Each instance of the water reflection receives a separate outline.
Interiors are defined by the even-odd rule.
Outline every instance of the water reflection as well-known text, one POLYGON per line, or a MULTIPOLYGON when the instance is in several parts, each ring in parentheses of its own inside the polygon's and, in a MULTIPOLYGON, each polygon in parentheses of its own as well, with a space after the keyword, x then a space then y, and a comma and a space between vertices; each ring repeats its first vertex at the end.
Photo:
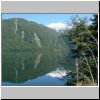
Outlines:
POLYGON ((4 52, 2 56, 2 85, 20 85, 26 85, 32 86, 30 85, 36 86, 40 85, 40 86, 44 85, 48 85, 52 86, 53 85, 57 86, 60 85, 64 85, 64 81, 61 81, 66 75, 68 71, 70 71, 74 69, 73 64, 73 62, 72 65, 65 61, 67 60, 71 62, 72 62, 71 60, 68 56, 67 58, 65 57, 69 55, 64 55, 67 54, 62 51, 50 52, 46 51, 43 51, 39 52, 8 52, 4 52))
POLYGON ((52 77, 59 78, 59 79, 63 79, 64 75, 65 77, 67 73, 67 71, 62 68, 63 69, 56 68, 58 69, 47 74, 48 75, 52 77))
POLYGON ((35 66, 34 67, 35 70, 39 64, 41 60, 42 53, 39 53, 34 61, 35 66))

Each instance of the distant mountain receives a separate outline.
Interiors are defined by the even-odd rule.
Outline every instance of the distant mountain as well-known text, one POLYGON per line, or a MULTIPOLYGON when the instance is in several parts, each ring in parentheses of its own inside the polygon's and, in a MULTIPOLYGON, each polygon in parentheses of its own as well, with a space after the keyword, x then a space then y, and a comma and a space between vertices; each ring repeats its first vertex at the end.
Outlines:
POLYGON ((30 21, 28 21, 22 18, 12 18, 10 19, 2 20, 2 49, 7 50, 19 50, 21 49, 26 50, 24 49, 29 50, 31 49, 36 50, 59 50, 68 49, 68 47, 63 38, 61 40, 60 34, 54 30, 43 25, 30 21))
POLYGON ((52 23, 48 25, 45 25, 48 27, 52 29, 56 30, 56 32, 64 33, 65 31, 71 29, 73 27, 71 26, 65 25, 64 23, 58 22, 56 23, 52 23))

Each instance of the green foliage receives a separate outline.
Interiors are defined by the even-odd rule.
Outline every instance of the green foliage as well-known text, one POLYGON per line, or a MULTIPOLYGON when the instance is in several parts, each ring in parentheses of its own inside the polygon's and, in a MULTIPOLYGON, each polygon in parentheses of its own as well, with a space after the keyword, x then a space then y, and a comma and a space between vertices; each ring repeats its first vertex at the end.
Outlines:
MULTIPOLYGON (((72 53, 73 53, 73 57, 74 57, 79 60, 75 62, 77 63, 75 65, 77 70, 78 67, 78 70, 76 72, 76 81, 75 81, 77 86, 81 85, 90 84, 97 84, 98 80, 98 61, 97 63, 98 57, 98 44, 97 40, 98 36, 98 17, 99 16, 95 15, 94 15, 92 20, 91 18, 92 24, 93 25, 87 25, 87 23, 89 20, 85 18, 79 18, 78 16, 72 17, 72 24, 73 28, 72 29, 68 31, 68 35, 67 36, 71 42, 71 43, 75 45, 75 48, 71 49, 72 53), (84 74, 86 79, 87 76, 89 78, 87 79, 91 81, 87 81, 86 81, 82 78, 84 77, 79 78, 79 74, 80 76, 83 72, 83 76, 84 74), (82 81, 83 79, 84 81, 82 81)), ((75 78, 73 79, 75 80, 75 78)), ((69 83, 71 83, 70 81, 69 83)))
POLYGON ((68 48, 63 39, 59 39, 59 33, 56 32, 56 31, 49 28, 40 24, 38 24, 34 22, 25 20, 26 19, 18 18, 11 18, 13 19, 3 20, 2 21, 2 49, 5 50, 17 50, 15 49, 22 50, 22 49, 25 50, 29 49, 34 50, 49 50, 68 49, 68 48), (39 47, 37 43, 35 42, 38 41, 39 41, 42 46, 43 47, 39 47), (35 37, 34 35, 35 33, 38 37, 38 39, 36 40, 33 38, 35 37), (15 23, 17 19, 17 31, 16 29, 16 25, 15 23), (23 39, 22 32, 24 32, 24 37, 23 39), (38 40, 39 38, 40 40, 40 41, 38 40))

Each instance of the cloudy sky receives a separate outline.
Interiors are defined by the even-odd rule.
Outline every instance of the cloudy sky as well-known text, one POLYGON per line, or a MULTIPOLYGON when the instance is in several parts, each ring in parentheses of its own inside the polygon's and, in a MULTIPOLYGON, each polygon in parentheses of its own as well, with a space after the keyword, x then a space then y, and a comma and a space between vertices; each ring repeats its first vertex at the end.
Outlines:
POLYGON ((68 22, 70 22, 70 18, 73 16, 78 15, 80 17, 87 17, 89 20, 91 18, 93 14, 2 14, 2 19, 17 18, 15 17, 23 18, 28 19, 26 20, 37 22, 37 23, 45 25, 49 27, 58 29, 60 27, 61 28, 65 28, 66 27, 70 28, 70 25, 69 27, 68 22))

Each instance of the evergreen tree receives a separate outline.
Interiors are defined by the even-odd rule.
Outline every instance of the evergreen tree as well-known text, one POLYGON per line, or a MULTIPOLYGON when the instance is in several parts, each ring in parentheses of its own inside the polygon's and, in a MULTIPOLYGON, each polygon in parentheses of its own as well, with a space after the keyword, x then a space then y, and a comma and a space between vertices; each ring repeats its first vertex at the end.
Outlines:
POLYGON ((94 18, 90 20, 93 21, 92 25, 88 25, 87 22, 90 21, 86 18, 80 18, 77 16, 71 18, 71 23, 73 27, 72 29, 68 31, 68 35, 67 36, 71 42, 71 43, 75 45, 75 48, 71 50, 73 54, 73 58, 74 56, 76 60, 75 67, 76 65, 76 83, 77 81, 76 86, 79 82, 79 81, 84 84, 87 83, 94 85, 96 82, 97 84, 97 80, 98 74, 97 76, 98 67, 97 60, 98 56, 97 55, 98 49, 97 49, 98 47, 97 42, 98 44, 97 40, 98 36, 97 33, 98 35, 97 26, 98 26, 97 15, 94 15, 94 18), (84 80, 83 78, 84 76, 84 80))

